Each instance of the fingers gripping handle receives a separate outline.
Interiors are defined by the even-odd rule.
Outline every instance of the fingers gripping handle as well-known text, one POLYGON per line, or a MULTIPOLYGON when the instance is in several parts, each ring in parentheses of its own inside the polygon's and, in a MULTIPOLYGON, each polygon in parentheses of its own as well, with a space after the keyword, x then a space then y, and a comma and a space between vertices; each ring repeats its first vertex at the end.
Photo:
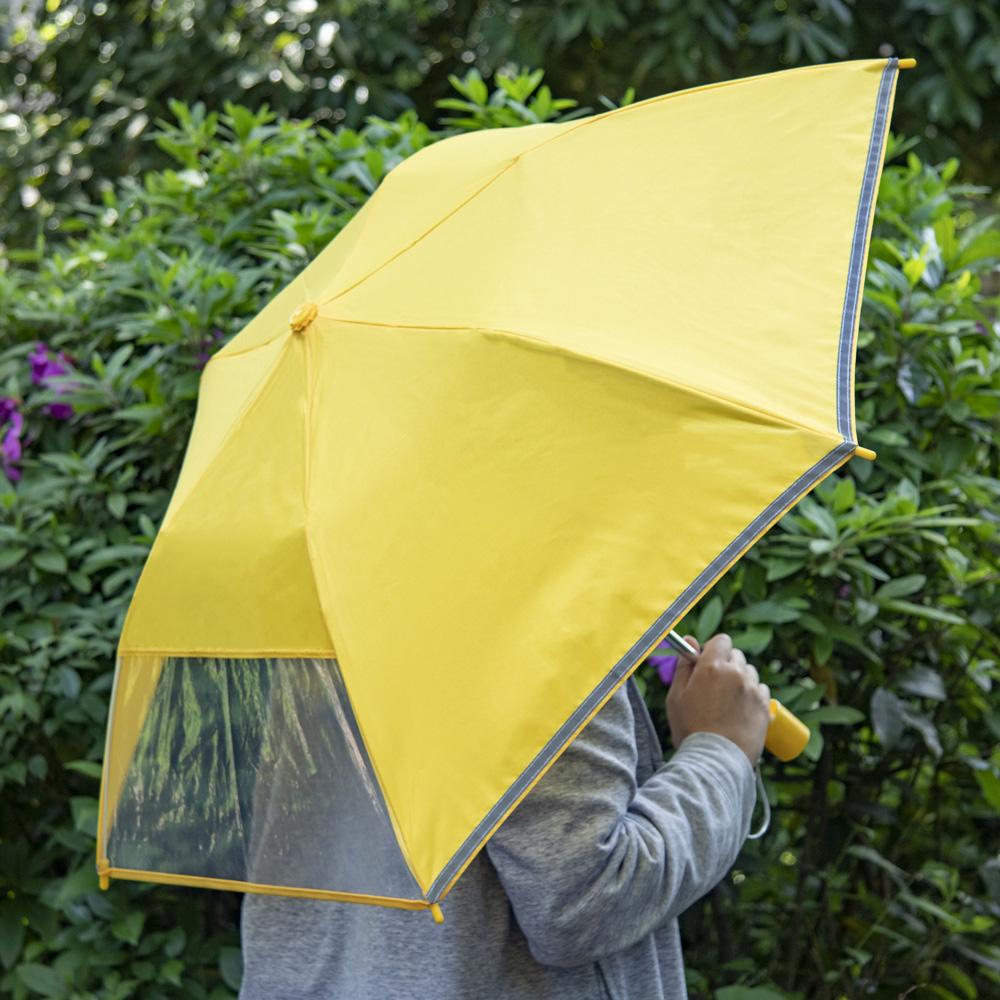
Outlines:
MULTIPOLYGON (((789 761, 801 754, 809 740, 810 732, 806 725, 774 698, 770 700, 770 723, 765 739, 765 748, 781 761, 789 761)), ((698 652, 675 632, 671 630, 665 638, 678 650, 696 659, 698 652)))

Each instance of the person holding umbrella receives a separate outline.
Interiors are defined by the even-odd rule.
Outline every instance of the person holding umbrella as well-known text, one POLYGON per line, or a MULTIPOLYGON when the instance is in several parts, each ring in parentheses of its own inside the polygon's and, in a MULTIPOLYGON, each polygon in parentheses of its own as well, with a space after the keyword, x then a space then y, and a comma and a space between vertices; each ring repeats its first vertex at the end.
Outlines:
POLYGON ((754 768, 761 754, 769 722, 769 688, 726 633, 718 633, 701 648, 692 636, 685 637, 700 653, 695 661, 682 654, 665 703, 675 752, 666 763, 646 705, 633 681, 621 686, 499 828, 450 893, 448 921, 439 927, 417 913, 248 894, 241 913, 244 977, 239 1000, 407 1000, 430 997, 440 1000, 671 1000, 686 996, 678 915, 722 880, 747 838, 755 799, 754 768))

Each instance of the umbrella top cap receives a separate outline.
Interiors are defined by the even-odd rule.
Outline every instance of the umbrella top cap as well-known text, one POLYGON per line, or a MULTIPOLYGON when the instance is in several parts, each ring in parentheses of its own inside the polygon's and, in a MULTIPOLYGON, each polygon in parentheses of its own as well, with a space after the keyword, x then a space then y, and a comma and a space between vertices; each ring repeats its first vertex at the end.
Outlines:
POLYGON ((311 324, 316 317, 318 312, 318 308, 316 304, 312 302, 306 302, 299 305, 289 316, 289 326, 293 333, 300 334, 311 324))

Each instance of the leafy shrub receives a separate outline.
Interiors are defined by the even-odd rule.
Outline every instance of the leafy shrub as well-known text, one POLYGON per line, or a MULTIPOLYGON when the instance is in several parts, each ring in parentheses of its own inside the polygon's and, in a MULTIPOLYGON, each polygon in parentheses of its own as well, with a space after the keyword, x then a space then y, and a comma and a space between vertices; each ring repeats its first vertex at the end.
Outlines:
POLYGON ((893 122, 904 131, 924 135, 937 157, 960 152, 977 176, 995 178, 1000 142, 1000 15, 995 5, 978 0, 868 0, 864 4, 838 0, 716 0, 698 4, 664 0, 564 0, 557 4, 532 0, 401 0, 270 4, 179 0, 82 3, 78 0, 0 4, 0 139, 8 168, 0 173, 0 238, 20 245, 40 227, 58 228, 58 202, 79 189, 93 194, 123 172, 135 175, 166 165, 146 134, 175 98, 221 110, 228 99, 253 108, 265 103, 281 115, 311 115, 319 124, 358 126, 369 112, 389 119, 410 108, 429 121, 456 65, 475 67, 485 76, 518 66, 547 66, 553 91, 581 100, 589 94, 617 95, 630 84, 646 97, 688 86, 794 66, 891 54, 918 57, 919 67, 898 90, 893 122))
POLYGON ((176 123, 164 123, 158 140, 177 165, 108 191, 99 204, 77 206, 65 242, 22 252, 0 275, 0 320, 8 346, 0 356, 0 395, 15 401, 24 423, 15 484, 0 488, 3 629, 0 653, 0 779, 9 823, 0 846, 0 872, 7 898, 0 902, 0 993, 64 995, 108 997, 228 997, 239 976, 236 896, 114 882, 109 893, 97 892, 93 858, 97 787, 114 652, 127 603, 171 492, 192 422, 201 368, 208 354, 244 323, 345 225, 391 167, 432 139, 411 112, 392 122, 370 121, 361 132, 280 121, 269 111, 230 106, 222 116, 175 104, 176 123), (66 372, 34 385, 30 356, 41 342, 63 352, 66 372), (74 409, 68 421, 44 412, 55 401, 74 409))
MULTIPOLYGON (((1000 861, 989 856, 996 843, 1000 762, 990 749, 1000 736, 996 635, 998 330, 984 282, 1000 260, 1000 241, 991 221, 974 222, 966 200, 984 193, 955 184, 957 164, 927 165, 911 153, 886 172, 880 196, 859 348, 859 439, 880 452, 875 466, 855 460, 791 512, 711 591, 681 626, 703 636, 723 626, 760 662, 764 678, 816 729, 807 762, 767 769, 775 815, 769 837, 745 851, 738 876, 685 918, 693 995, 735 980, 775 984, 800 997, 852 995, 858 982, 887 997, 916 982, 933 982, 936 996, 970 996, 997 983, 1000 861)), ((231 104, 218 114, 174 103, 174 122, 161 122, 156 141, 174 166, 121 182, 70 211, 58 239, 12 253, 1 271, 0 440, 9 480, 1 479, 0 776, 7 820, 0 844, 0 991, 13 996, 227 998, 238 983, 237 895, 116 881, 102 894, 93 875, 96 794, 115 645, 131 593, 172 489, 192 422, 200 369, 207 355, 234 333, 343 227, 395 163, 442 136, 410 113, 335 131, 231 104)), ((514 125, 562 110, 523 76, 486 97, 471 73, 461 82, 467 128, 514 125)), ((642 668, 650 704, 660 714, 663 691, 642 668)), ((902 157, 907 145, 894 140, 889 156, 902 157)))

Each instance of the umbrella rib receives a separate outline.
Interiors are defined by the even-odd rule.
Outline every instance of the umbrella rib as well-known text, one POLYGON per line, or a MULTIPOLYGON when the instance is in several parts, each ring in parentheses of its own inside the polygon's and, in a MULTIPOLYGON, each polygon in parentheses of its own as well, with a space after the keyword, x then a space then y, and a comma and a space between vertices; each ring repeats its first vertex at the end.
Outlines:
MULTIPOLYGON (((269 339, 237 351, 228 351, 222 354, 222 349, 211 357, 206 363, 205 368, 209 365, 244 355, 270 345, 281 337, 289 335, 287 330, 283 330, 269 339)), ((236 338, 234 337, 227 343, 230 343, 236 338)))
POLYGON ((431 331, 475 331, 491 336, 497 336, 541 350, 556 353, 570 358, 598 365, 676 388, 699 397, 712 399, 740 412, 765 418, 770 422, 815 434, 836 444, 847 440, 829 429, 825 430, 751 404, 689 384, 666 374, 643 368, 610 356, 583 353, 561 344, 553 343, 523 332, 482 326, 457 326, 426 324, 401 324, 323 316, 331 322, 374 327, 431 331))
POLYGON ((347 287, 318 303, 320 307, 327 305, 345 295, 366 281, 424 240, 431 233, 452 217, 500 178, 506 171, 516 164, 518 157, 514 157, 482 185, 408 244, 403 247, 393 254, 382 263, 347 287))
MULTIPOLYGON (((567 127, 568 123, 549 123, 560 129, 557 133, 516 155, 482 185, 408 244, 350 285, 330 297, 319 302, 320 307, 326 305, 342 297, 369 279, 420 243, 439 227, 487 189, 522 158, 551 143, 586 126, 601 122, 610 116, 623 114, 639 108, 647 108, 654 104, 699 92, 723 88, 756 81, 780 74, 800 73, 828 69, 833 66, 840 66, 844 63, 827 63, 771 72, 695 86, 684 90, 654 96, 647 99, 590 116, 567 127)), ((881 60, 860 59, 849 61, 856 63, 873 63, 881 60)))
POLYGON ((317 559, 310 531, 310 502, 313 436, 311 432, 314 409, 313 345, 312 338, 301 338, 304 342, 304 367, 306 386, 306 402, 304 420, 304 470, 303 493, 304 531, 307 557, 315 595, 332 654, 336 658, 337 652, 326 610, 323 605, 316 567, 317 559))
MULTIPOLYGON (((757 81, 774 75, 820 71, 843 63, 799 67, 702 85, 653 97, 591 116, 568 127, 552 122, 559 129, 557 133, 516 155, 483 184, 409 243, 397 251, 376 267, 339 292, 317 303, 321 307, 339 299, 362 284, 420 243, 444 223, 490 187, 523 157, 581 128, 604 120, 610 116, 646 107, 680 96, 757 81)), ((875 120, 875 132, 884 117, 888 102, 884 105, 888 83, 895 78, 893 71, 899 63, 893 56, 887 60, 879 90, 876 97, 875 120)), ((275 338, 242 350, 216 354, 208 362, 237 356, 270 344, 275 338)), ((838 399, 838 423, 842 423, 841 403, 838 399)), ((859 64, 881 61, 880 60, 850 60, 859 64)), ((871 155, 870 148, 868 158, 870 165, 871 155)), ((847 293, 850 299, 850 282, 847 293)), ((872 168, 868 166, 866 177, 872 168)), ((301 277, 306 269, 296 277, 301 277)), ((874 133, 871 138, 874 146, 874 133)))

